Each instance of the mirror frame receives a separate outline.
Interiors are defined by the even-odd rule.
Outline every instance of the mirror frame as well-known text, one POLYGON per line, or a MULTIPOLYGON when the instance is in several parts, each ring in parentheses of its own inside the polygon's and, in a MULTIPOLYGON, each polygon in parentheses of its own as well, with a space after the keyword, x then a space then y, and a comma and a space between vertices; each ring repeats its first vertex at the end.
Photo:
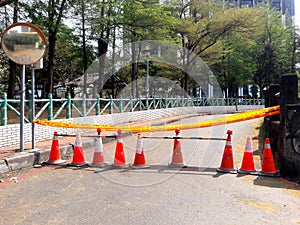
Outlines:
POLYGON ((41 30, 41 29, 34 25, 29 23, 23 22, 19 22, 11 25, 5 29, 1 36, 1 47, 8 58, 14 62, 21 65, 32 65, 36 63, 42 58, 43 58, 46 52, 47 45, 47 41, 46 37, 42 31, 41 30), (37 60, 27 64, 21 63, 13 58, 9 56, 11 53, 8 54, 6 51, 6 47, 4 47, 4 41, 3 41, 6 35, 12 28, 16 27, 19 26, 23 26, 31 28, 33 30, 38 33, 38 34, 45 46, 44 51, 40 58, 37 59, 37 60))

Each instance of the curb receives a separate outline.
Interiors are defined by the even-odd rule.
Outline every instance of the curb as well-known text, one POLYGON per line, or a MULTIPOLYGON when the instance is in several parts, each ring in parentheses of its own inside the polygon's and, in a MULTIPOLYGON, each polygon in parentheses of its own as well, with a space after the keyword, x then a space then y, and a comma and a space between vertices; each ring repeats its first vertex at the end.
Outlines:
MULTIPOLYGON (((31 167, 35 165, 40 164, 44 161, 47 161, 51 150, 51 148, 41 150, 43 149, 32 149, 28 151, 24 152, 20 152, 19 155, 4 159, 0 161, 0 174, 6 173, 24 168, 31 167)), ((154 124, 152 125, 158 126, 173 123, 179 121, 183 119, 199 116, 198 114, 189 114, 191 115, 178 116, 178 118, 166 119, 166 121, 154 124)), ((61 156, 62 157, 73 154, 73 149, 71 144, 63 146, 60 146, 61 156)), ((95 138, 91 138, 82 142, 82 147, 87 149, 92 147, 95 142, 95 138)), ((134 133, 127 132, 122 134, 123 137, 127 137, 133 135, 134 133)), ((113 139, 103 139, 103 144, 108 143, 114 141, 113 139)))

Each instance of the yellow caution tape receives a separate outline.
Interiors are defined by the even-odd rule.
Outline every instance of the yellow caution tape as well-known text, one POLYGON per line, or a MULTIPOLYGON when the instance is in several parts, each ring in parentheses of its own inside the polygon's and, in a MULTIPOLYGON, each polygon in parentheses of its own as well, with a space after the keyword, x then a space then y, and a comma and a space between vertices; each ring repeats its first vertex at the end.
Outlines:
POLYGON ((190 124, 171 125, 161 126, 122 126, 104 125, 82 124, 66 122, 53 121, 39 120, 35 120, 31 123, 47 126, 68 128, 89 129, 96 129, 100 128, 103 131, 113 131, 122 130, 122 132, 144 132, 165 131, 169 131, 177 129, 183 130, 190 129, 201 128, 220 125, 234 123, 262 117, 275 115, 280 113, 280 106, 276 106, 272 107, 255 110, 253 110, 241 113, 231 115, 216 119, 204 121, 196 123, 190 124))

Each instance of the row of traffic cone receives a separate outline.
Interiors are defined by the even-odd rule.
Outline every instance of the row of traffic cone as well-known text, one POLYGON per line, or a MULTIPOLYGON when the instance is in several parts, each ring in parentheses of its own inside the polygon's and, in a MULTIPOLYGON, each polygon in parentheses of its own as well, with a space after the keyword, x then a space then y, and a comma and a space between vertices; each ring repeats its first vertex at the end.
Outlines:
MULTIPOLYGON (((80 134, 77 134, 73 151, 73 158, 71 163, 67 164, 69 166, 77 166, 77 167, 89 165, 89 163, 85 161, 80 134)), ((113 166, 115 168, 123 168, 129 166, 126 162, 125 157, 121 130, 118 130, 116 148, 113 166)), ((96 148, 94 154, 93 161, 91 165, 93 167, 103 167, 109 165, 109 164, 105 162, 104 158, 103 145, 101 135, 101 129, 97 129, 98 135, 96 142, 96 148)), ((142 168, 146 168, 150 167, 146 163, 144 152, 142 139, 139 133, 137 137, 136 152, 134 162, 131 166, 134 169, 142 168)), ((46 164, 61 164, 66 161, 61 159, 57 132, 54 132, 50 155, 48 161, 44 162, 46 164)), ((174 139, 174 145, 172 159, 171 163, 168 165, 171 167, 186 167, 185 163, 183 162, 183 158, 181 148, 181 144, 179 139, 174 139)), ((179 134, 181 130, 177 129, 175 131, 177 137, 179 134)))
MULTIPOLYGON (((233 173, 254 174, 269 176, 278 176, 279 174, 276 170, 271 148, 269 138, 266 138, 262 163, 262 168, 259 172, 255 169, 253 156, 252 143, 251 138, 247 137, 246 145, 241 167, 237 170, 234 168, 233 155, 231 140, 232 130, 227 130, 227 137, 221 165, 217 170, 219 172, 233 173)), ((125 159, 121 130, 118 131, 115 156, 113 166, 115 168, 123 168, 128 166, 125 159)), ((96 148, 91 166, 94 167, 102 167, 108 165, 110 165, 104 161, 104 156, 102 138, 100 137, 101 129, 97 129, 98 135, 96 143, 96 148)), ((74 148, 74 152, 72 162, 66 165, 73 166, 82 166, 89 165, 84 158, 80 134, 77 134, 74 148)), ((133 168, 146 168, 150 167, 146 163, 143 146, 141 135, 138 133, 137 139, 136 152, 134 162, 131 166, 133 168)), ((186 166, 183 160, 180 139, 174 139, 174 145, 173 149, 172 160, 169 166, 181 168, 186 166)), ((53 140, 49 160, 44 163, 51 164, 60 164, 65 162, 65 160, 61 160, 57 132, 54 132, 53 140)), ((176 137, 179 136, 180 130, 176 129, 175 131, 176 137)))
MULTIPOLYGON (((73 150, 73 158, 71 163, 70 163, 66 165, 73 166, 81 166, 88 165, 88 162, 85 161, 84 156, 81 139, 80 133, 76 135, 75 144, 73 150)), ((57 132, 54 132, 54 134, 52 142, 51 149, 48 161, 43 162, 44 164, 57 165, 61 164, 66 162, 66 160, 62 160, 61 157, 59 145, 58 136, 57 132)))
POLYGON ((237 173, 257 175, 270 176, 279 176, 279 172, 276 169, 271 148, 269 138, 265 138, 264 152, 262 160, 262 167, 260 172, 255 169, 254 163, 252 145, 252 141, 250 137, 247 137, 247 139, 244 153, 241 167, 237 170, 234 168, 233 155, 231 140, 232 131, 228 130, 227 133, 228 134, 222 160, 221 165, 217 170, 218 172, 233 173, 237 173))
MULTIPOLYGON (((137 137, 136 152, 134 162, 131 166, 131 168, 135 169, 148 168, 151 166, 147 165, 144 153, 143 144, 142 137, 141 139, 141 134, 138 134, 137 137)), ((124 151, 123 147, 122 136, 120 129, 118 132, 116 149, 114 162, 113 167, 118 168, 122 168, 127 166, 125 159, 124 151)), ((181 148, 181 144, 179 139, 174 139, 174 144, 173 149, 172 160, 170 164, 169 162, 169 167, 173 167, 181 168, 186 167, 185 162, 184 164, 183 157, 181 148)), ((175 131, 176 137, 179 136, 180 131, 181 130, 177 129, 175 131)))

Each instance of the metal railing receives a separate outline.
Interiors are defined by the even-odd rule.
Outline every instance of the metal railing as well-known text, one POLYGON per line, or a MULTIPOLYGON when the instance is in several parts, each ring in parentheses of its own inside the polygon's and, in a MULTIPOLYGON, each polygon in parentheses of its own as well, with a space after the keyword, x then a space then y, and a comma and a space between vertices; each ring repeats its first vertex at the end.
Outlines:
MULTIPOLYGON (((197 106, 226 106, 249 105, 264 105, 264 99, 225 98, 212 98, 174 97, 154 97, 148 98, 144 97, 136 98, 123 98, 113 99, 110 95, 110 99, 97 97, 93 99, 82 97, 84 98, 72 98, 69 94, 67 98, 57 99, 53 99, 51 93, 47 99, 34 99, 34 106, 32 100, 25 100, 25 111, 28 115, 24 117, 24 122, 28 123, 32 121, 41 118, 43 114, 48 120, 54 120, 58 118, 86 117, 86 116, 108 114, 138 111, 156 109, 197 106), (32 112, 38 110, 34 117, 32 112)), ((8 110, 20 117, 20 100, 15 100, 7 99, 6 93, 2 93, 0 101, 1 122, 1 126, 7 125, 8 119, 8 110)))

